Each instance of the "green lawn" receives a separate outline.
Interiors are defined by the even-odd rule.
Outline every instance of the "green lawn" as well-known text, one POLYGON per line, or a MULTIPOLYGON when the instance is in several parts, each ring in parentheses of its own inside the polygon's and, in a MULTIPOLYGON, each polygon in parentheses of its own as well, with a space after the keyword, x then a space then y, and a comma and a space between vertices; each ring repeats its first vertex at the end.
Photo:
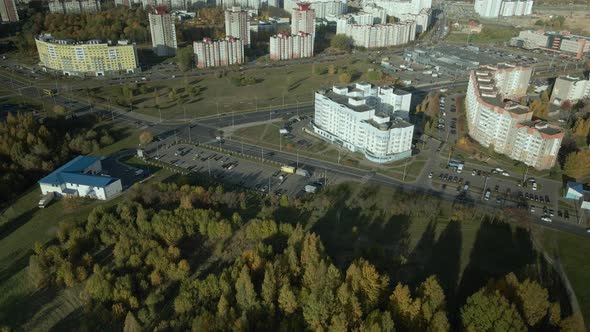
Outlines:
MULTIPOLYGON (((253 110, 282 105, 294 105, 305 102, 311 102, 313 97, 313 90, 323 87, 327 87, 338 83, 339 74, 314 74, 312 64, 294 64, 287 67, 267 68, 258 68, 241 73, 229 68, 226 76, 220 77, 212 75, 197 79, 180 77, 163 81, 150 81, 144 84, 147 89, 144 95, 137 89, 137 95, 133 97, 135 111, 153 116, 159 117, 158 103, 164 119, 181 119, 185 117, 192 118, 220 114, 253 110), (257 83, 246 86, 238 86, 232 83, 232 79, 241 75, 255 78, 257 83), (171 98, 167 90, 174 87, 177 92, 177 99, 171 98), (187 87, 198 87, 199 91, 196 95, 187 91, 187 87), (158 98, 156 103, 156 94, 158 98)), ((362 61, 351 62, 344 60, 338 60, 331 63, 340 68, 346 67, 349 71, 355 72, 352 79, 367 80, 367 68, 378 68, 373 64, 362 61)), ((95 89, 93 93, 96 98, 105 102, 110 98, 111 102, 122 98, 121 85, 113 85, 95 89)), ((328 64, 317 65, 327 69, 328 64)))
POLYGON ((519 30, 515 28, 504 26, 499 26, 485 25, 481 33, 476 34, 474 33, 470 34, 464 33, 452 33, 447 36, 445 40, 446 42, 453 43, 465 44, 469 43, 476 44, 486 44, 509 41, 513 37, 518 36, 519 30))
POLYGON ((550 255, 556 254, 559 258, 571 283, 581 308, 582 313, 586 325, 590 323, 590 285, 588 282, 590 279, 590 259, 587 257, 590 252, 590 241, 585 237, 557 231, 547 230, 544 235, 544 246, 550 255))

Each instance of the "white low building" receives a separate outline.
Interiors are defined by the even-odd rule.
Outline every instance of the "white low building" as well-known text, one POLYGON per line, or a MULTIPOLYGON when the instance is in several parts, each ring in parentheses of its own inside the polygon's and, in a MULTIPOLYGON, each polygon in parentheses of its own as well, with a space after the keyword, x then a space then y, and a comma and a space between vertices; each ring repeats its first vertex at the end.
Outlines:
POLYGON ((315 133, 329 141, 340 145, 351 151, 363 153, 368 160, 379 163, 385 163, 403 159, 411 156, 411 148, 414 126, 400 117, 395 117, 396 111, 404 114, 409 111, 409 102, 411 94, 388 86, 384 87, 375 87, 367 83, 357 83, 352 85, 317 91, 315 95, 315 114, 313 124, 313 129, 315 133))
POLYGON ((99 175, 102 171, 102 166, 100 158, 88 156, 78 156, 39 181, 40 188, 43 195, 50 193, 54 193, 60 196, 83 197, 105 200, 114 196, 122 191, 121 179, 99 175))

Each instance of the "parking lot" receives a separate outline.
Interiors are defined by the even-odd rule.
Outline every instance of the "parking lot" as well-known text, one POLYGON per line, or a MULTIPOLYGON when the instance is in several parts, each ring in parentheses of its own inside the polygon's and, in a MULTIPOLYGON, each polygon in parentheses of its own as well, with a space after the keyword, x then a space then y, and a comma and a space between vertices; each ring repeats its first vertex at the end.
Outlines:
POLYGON ((185 170, 191 173, 196 173, 220 181, 226 182, 265 193, 271 192, 276 195, 296 196, 303 194, 305 185, 312 185, 319 187, 322 182, 321 175, 310 172, 310 177, 303 176, 281 172, 280 165, 276 167, 247 160, 209 149, 186 144, 166 144, 166 142, 159 142, 150 151, 150 156, 159 161, 185 170))

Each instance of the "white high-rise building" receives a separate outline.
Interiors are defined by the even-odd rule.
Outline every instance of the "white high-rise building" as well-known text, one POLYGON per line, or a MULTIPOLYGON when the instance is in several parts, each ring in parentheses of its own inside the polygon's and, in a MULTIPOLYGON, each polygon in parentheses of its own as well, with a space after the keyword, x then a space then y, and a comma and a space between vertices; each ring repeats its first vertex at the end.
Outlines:
POLYGON ((298 8, 293 9, 292 14, 291 31, 292 36, 301 32, 315 36, 315 11, 310 8, 311 3, 303 2, 301 3, 297 3, 298 8))
POLYGON ((90 13, 97 12, 101 10, 101 4, 100 0, 52 0, 48 2, 49 9, 51 13, 73 14, 86 13, 90 13))
POLYGON ((175 32, 174 17, 169 13, 167 13, 165 7, 154 7, 155 13, 149 13, 149 19, 153 51, 159 56, 175 56, 177 48, 176 30, 175 32))
POLYGON ((196 59, 197 68, 203 68, 227 66, 244 63, 244 41, 231 37, 226 37, 225 39, 213 41, 211 38, 204 38, 202 42, 194 42, 193 47, 196 59))
POLYGON ((554 84, 550 100, 556 104, 559 105, 564 101, 576 102, 586 98, 590 98, 590 79, 584 79, 584 78, 569 76, 570 75, 557 78, 554 84))
POLYGON ((531 121, 533 112, 529 108, 511 100, 525 96, 528 85, 532 72, 532 68, 518 67, 500 63, 497 67, 483 66, 476 70, 471 71, 466 98, 466 115, 469 135, 483 146, 539 169, 547 169, 554 166, 564 133, 561 129, 539 121, 531 121))
POLYGON ((354 45, 356 46, 368 48, 375 48, 386 47, 405 44, 411 41, 415 40, 416 32, 416 21, 406 21, 392 24, 367 25, 349 24, 340 24, 340 29, 337 33, 342 33, 352 38, 354 45))
POLYGON ((284 60, 313 57, 314 39, 312 34, 302 32, 291 35, 282 33, 270 37, 270 60, 284 60))
POLYGON ((19 18, 15 3, 15 0, 0 0, 0 22, 18 22, 19 18))
POLYGON ((412 14, 416 15, 420 13, 423 9, 431 9, 432 0, 363 0, 362 3, 363 8, 368 7, 374 6, 382 8, 386 11, 387 15, 396 17, 400 17, 406 14, 412 14))
POLYGON ((243 45, 249 46, 251 42, 249 25, 248 16, 248 12, 240 8, 242 7, 233 7, 230 9, 225 10, 225 32, 227 37, 231 36, 239 39, 245 44, 243 45))
POLYGON ((406 158, 411 156, 411 148, 414 126, 401 118, 393 116, 395 108, 409 107, 409 100, 412 96, 406 92, 399 94, 394 87, 376 87, 366 83, 357 83, 352 85, 317 91, 315 95, 315 114, 313 124, 314 132, 325 139, 342 146, 351 151, 363 153, 368 160, 379 163, 386 163, 406 158))
POLYGON ((430 21, 432 12, 432 9, 426 8, 421 10, 418 14, 404 14, 397 17, 402 21, 416 21, 416 32, 421 33, 426 31, 430 25, 430 21))
POLYGON ((337 25, 336 32, 338 34, 346 34, 347 25, 353 24, 360 25, 370 25, 377 24, 381 22, 381 18, 377 18, 371 13, 362 12, 353 13, 344 15, 338 18, 336 22, 336 27, 337 25))
POLYGON ((490 18, 501 16, 523 16, 532 14, 533 0, 475 0, 474 7, 475 12, 482 17, 490 18))
MULTIPOLYGON (((310 3, 310 8, 314 10, 316 18, 325 18, 329 16, 337 17, 342 15, 346 13, 347 7, 347 0, 308 0, 304 2, 310 3)), ((285 11, 291 13, 298 8, 297 3, 300 0, 284 0, 284 7, 285 11)))

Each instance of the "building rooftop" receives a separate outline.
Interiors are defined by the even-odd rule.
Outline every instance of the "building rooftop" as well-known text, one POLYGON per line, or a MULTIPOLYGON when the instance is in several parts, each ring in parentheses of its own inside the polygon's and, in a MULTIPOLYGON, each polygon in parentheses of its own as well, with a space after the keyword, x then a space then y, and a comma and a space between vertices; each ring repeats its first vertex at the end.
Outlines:
POLYGON ((330 90, 326 91, 323 94, 328 98, 339 104, 343 105, 352 110, 358 112, 366 112, 373 109, 375 108, 366 104, 365 103, 356 105, 354 104, 350 104, 349 101, 352 97, 347 96, 345 95, 341 95, 336 93, 330 89, 330 90))
POLYGON ((104 187, 118 180, 119 179, 106 176, 101 176, 83 173, 85 169, 101 159, 100 158, 89 156, 78 156, 57 169, 56 170, 40 180, 39 183, 54 185, 60 185, 66 183, 70 183, 96 187, 104 187))
POLYGON ((542 137, 546 139, 553 138, 559 138, 564 136, 564 132, 558 127, 550 125, 543 121, 537 120, 532 121, 527 121, 516 124, 517 128, 528 127, 528 133, 531 134, 535 132, 535 131, 539 133, 542 137))
MULTIPOLYGON (((48 33, 44 33, 37 36, 36 39, 40 41, 49 43, 67 45, 101 45, 106 44, 112 47, 113 43, 110 41, 106 42, 96 39, 85 41, 77 41, 73 39, 58 39, 54 37, 48 33)), ((131 45, 134 44, 126 40, 119 40, 116 45, 131 45)))
MULTIPOLYGON (((365 121, 365 122, 382 131, 386 131, 391 129, 400 128, 404 128, 412 126, 413 125, 409 123, 400 118, 394 118, 392 121, 390 118, 390 120, 386 122, 380 123, 372 119, 368 120, 365 121)), ((381 117, 386 115, 379 115, 381 117)), ((389 116, 385 116, 388 117, 389 119, 389 116)))

